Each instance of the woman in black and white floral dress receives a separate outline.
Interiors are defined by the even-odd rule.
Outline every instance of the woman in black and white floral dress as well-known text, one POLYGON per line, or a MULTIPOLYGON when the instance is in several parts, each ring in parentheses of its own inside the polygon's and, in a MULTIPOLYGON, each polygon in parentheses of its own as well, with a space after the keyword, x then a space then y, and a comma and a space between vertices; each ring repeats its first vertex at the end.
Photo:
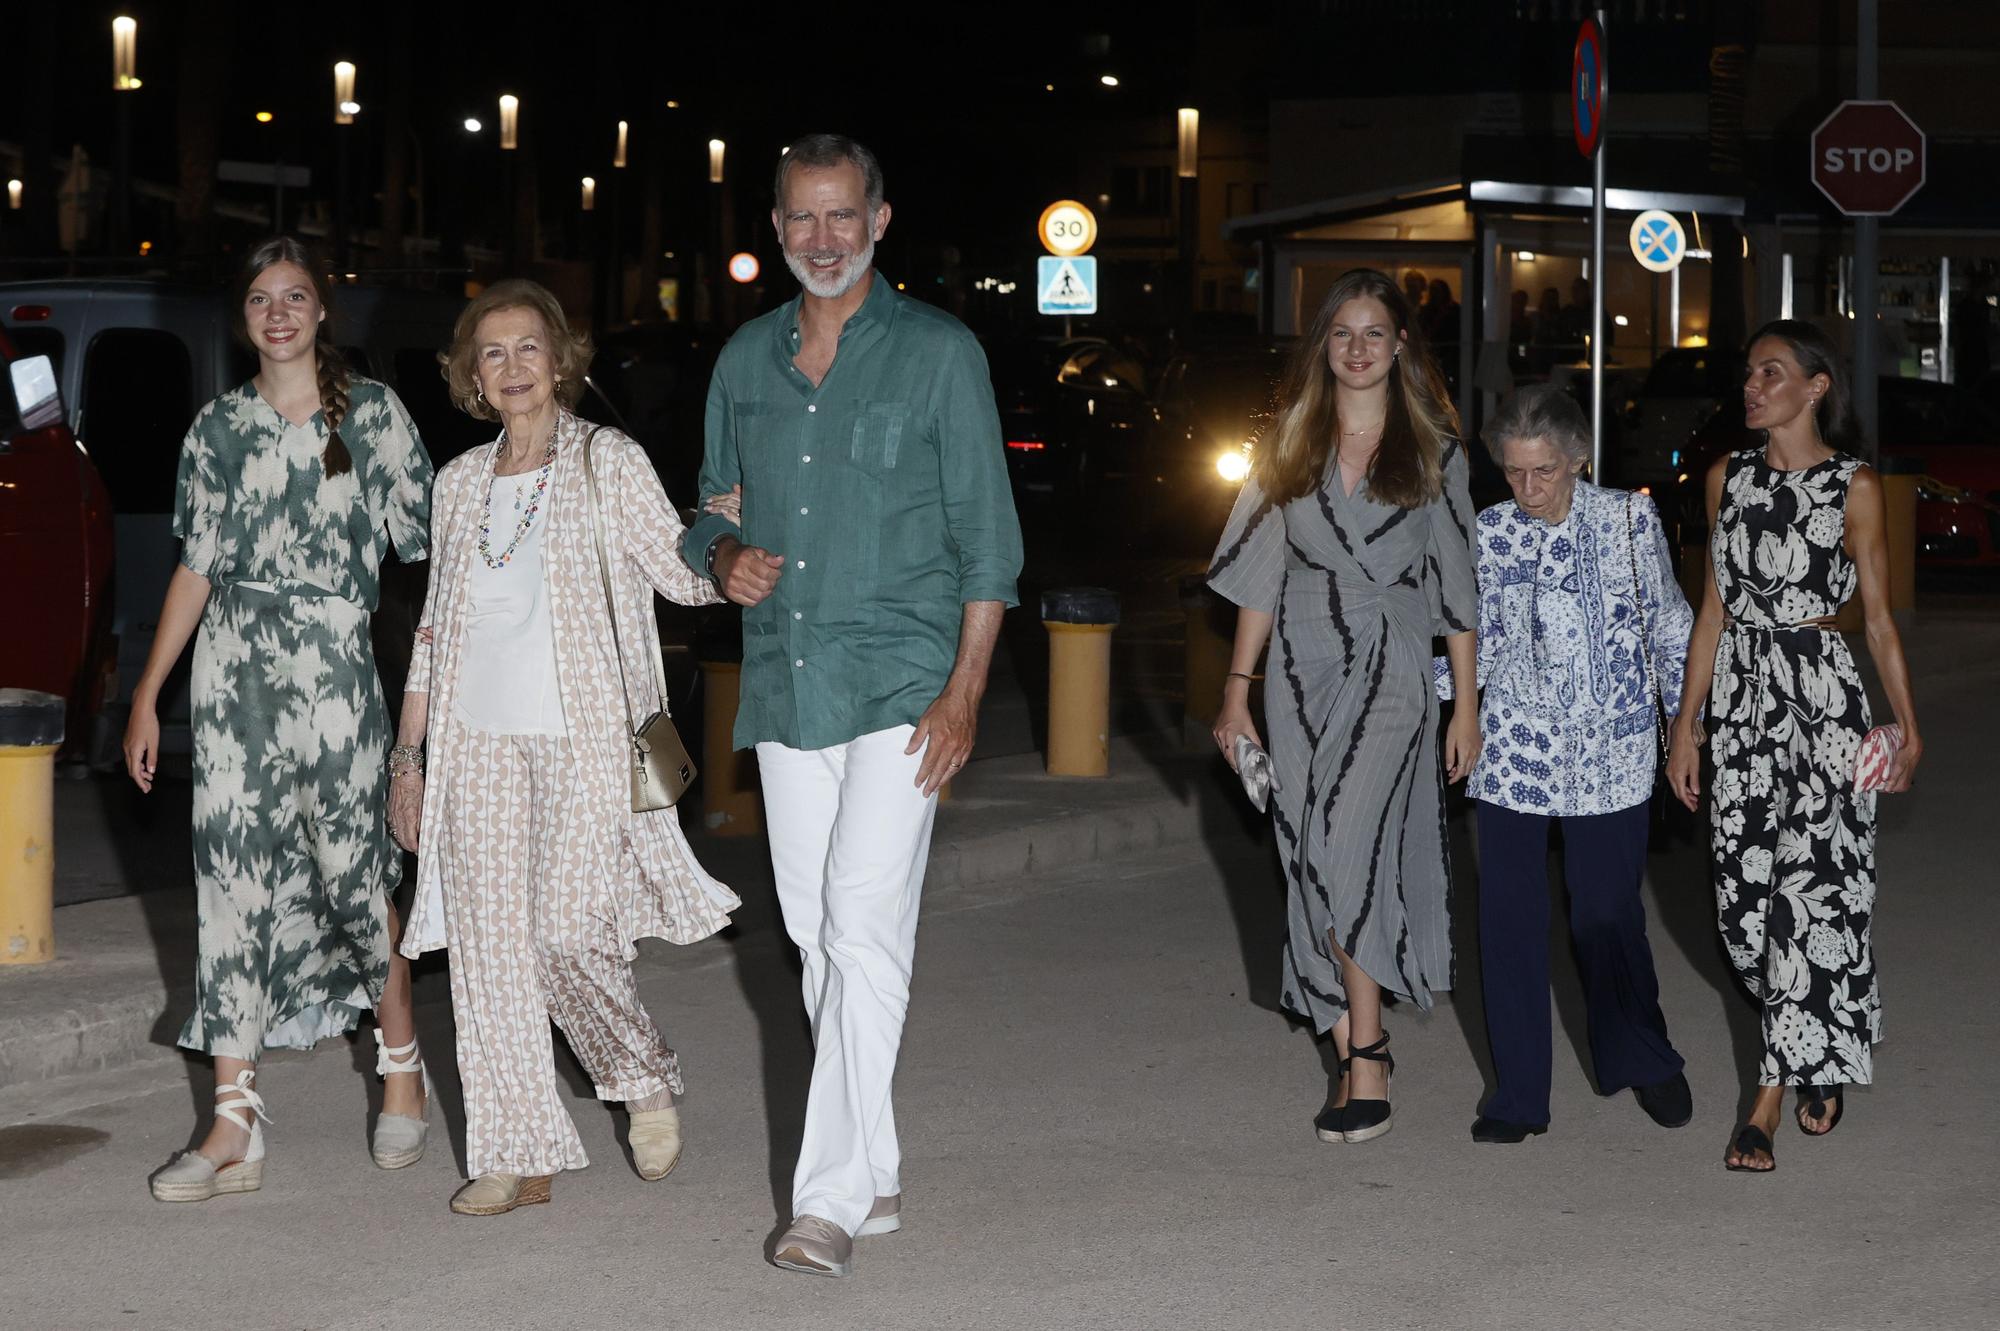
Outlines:
POLYGON ((1747 425, 1765 432, 1765 445, 1720 458, 1706 477, 1712 540, 1707 590, 1690 645, 1684 705, 1674 727, 1668 777, 1680 798, 1693 809, 1699 798, 1698 716, 1706 700, 1715 745, 1711 829, 1719 928, 1740 980, 1762 1006, 1764 1050, 1758 1071, 1759 1092, 1725 1159, 1730 1169, 1762 1172, 1775 1167, 1772 1145, 1786 1085, 1800 1087, 1798 1126, 1811 1136, 1830 1132, 1842 1115, 1842 1085, 1872 1081, 1871 1045, 1880 1038, 1881 1012, 1869 931, 1875 892, 1876 794, 1855 792, 1855 758, 1871 724, 1868 699, 1833 614, 1859 587, 1868 643, 1904 741, 1884 789, 1906 790, 1921 750, 1902 646, 1888 608, 1883 490, 1876 472, 1842 449, 1854 436, 1846 377, 1829 340, 1809 323, 1782 319, 1760 329, 1749 349, 1744 394, 1747 425))

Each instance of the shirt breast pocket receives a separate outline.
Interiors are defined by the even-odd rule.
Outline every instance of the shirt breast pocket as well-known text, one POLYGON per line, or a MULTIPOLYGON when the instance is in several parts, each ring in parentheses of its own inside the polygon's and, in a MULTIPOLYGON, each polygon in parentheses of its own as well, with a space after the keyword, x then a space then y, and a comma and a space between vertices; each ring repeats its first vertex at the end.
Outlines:
POLYGON ((903 433, 909 416, 908 402, 870 401, 861 404, 852 429, 850 458, 855 465, 872 470, 887 470, 896 468, 903 433))

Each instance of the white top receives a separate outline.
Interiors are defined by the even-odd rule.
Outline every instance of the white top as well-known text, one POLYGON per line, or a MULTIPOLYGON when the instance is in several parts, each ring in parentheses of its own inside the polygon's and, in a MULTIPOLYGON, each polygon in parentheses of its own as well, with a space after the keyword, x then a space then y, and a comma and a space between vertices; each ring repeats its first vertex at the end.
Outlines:
MULTIPOLYGON (((472 729, 495 734, 565 735, 566 728, 558 686, 553 628, 543 557, 543 537, 549 514, 544 505, 504 566, 495 570, 479 555, 472 560, 463 658, 468 664, 452 702, 455 716, 472 729)), ((532 498, 538 471, 493 478, 490 549, 498 557, 518 526, 519 512, 532 498)))

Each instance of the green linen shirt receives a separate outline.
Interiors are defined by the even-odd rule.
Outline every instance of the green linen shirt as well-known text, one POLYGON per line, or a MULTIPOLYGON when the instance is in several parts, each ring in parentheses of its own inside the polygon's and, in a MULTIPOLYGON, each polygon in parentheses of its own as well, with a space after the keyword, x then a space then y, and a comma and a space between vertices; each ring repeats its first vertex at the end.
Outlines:
POLYGON ((693 568, 704 569, 712 543, 728 534, 784 558, 773 594, 743 613, 744 663, 733 743, 743 749, 765 740, 808 751, 838 745, 868 733, 917 721, 941 691, 955 662, 964 603, 992 600, 1015 606, 1022 545, 985 356, 972 334, 949 314, 900 294, 877 272, 866 297, 841 330, 835 361, 817 389, 793 363, 799 347, 799 298, 742 326, 720 355, 707 398, 701 496, 743 488, 741 530, 719 515, 703 515, 686 534, 682 551, 693 568))

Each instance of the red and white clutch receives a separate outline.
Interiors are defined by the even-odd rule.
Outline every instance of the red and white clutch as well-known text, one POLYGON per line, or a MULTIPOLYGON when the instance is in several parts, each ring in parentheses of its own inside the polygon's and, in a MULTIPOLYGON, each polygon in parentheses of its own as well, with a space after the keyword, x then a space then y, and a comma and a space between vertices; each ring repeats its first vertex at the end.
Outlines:
POLYGON ((1854 776, 1854 789, 1857 794, 1879 791, 1887 784, 1895 759, 1903 744, 1903 733, 1899 725, 1891 724, 1873 728, 1864 739, 1857 754, 1854 776))

